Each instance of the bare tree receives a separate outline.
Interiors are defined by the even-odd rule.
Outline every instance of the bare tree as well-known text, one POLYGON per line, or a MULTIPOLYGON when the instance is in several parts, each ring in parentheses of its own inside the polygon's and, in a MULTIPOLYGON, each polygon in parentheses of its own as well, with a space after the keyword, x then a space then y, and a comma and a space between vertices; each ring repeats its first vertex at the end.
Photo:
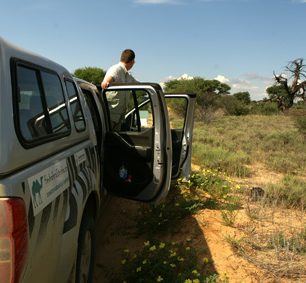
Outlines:
POLYGON ((284 109, 288 109, 293 106, 294 100, 300 98, 306 103, 306 66, 303 62, 303 59, 299 58, 292 61, 287 65, 285 69, 288 77, 284 74, 276 75, 274 71, 274 76, 276 84, 280 86, 284 89, 285 95, 279 95, 276 99, 282 107, 284 109))

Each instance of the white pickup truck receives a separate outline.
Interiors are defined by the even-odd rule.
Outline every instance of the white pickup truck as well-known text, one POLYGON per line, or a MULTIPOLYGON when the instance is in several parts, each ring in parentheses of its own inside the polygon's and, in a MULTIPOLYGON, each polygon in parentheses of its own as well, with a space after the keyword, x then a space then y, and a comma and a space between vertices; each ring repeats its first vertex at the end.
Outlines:
POLYGON ((121 197, 148 202, 159 202, 167 196, 171 179, 190 175, 193 116, 195 101, 195 94, 164 94, 159 84, 146 83, 112 86, 102 92, 95 85, 73 77, 65 68, 47 59, 16 47, 0 38, 0 237, 0 283, 23 282, 27 283, 70 282, 91 282, 95 247, 95 223, 105 196, 114 194, 121 197), (120 128, 116 130, 110 128, 113 102, 108 100, 110 92, 115 92, 126 96, 126 112, 120 128), (175 105, 177 100, 183 112, 169 121, 167 105, 175 105))

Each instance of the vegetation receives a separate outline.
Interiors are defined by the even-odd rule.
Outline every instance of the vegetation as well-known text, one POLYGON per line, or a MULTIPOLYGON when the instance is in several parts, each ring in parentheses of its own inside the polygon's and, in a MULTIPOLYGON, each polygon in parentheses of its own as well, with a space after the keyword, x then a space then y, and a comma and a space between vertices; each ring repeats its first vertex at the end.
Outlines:
POLYGON ((138 235, 147 235, 149 244, 134 254, 125 255, 122 259, 124 263, 121 280, 128 282, 229 282, 231 278, 222 276, 212 270, 211 260, 207 257, 204 265, 189 241, 174 243, 157 241, 157 239, 181 233, 181 226, 185 218, 205 210, 218 210, 222 224, 236 231, 232 234, 225 234, 224 239, 232 249, 233 253, 250 262, 261 270, 273 275, 272 282, 276 278, 288 278, 302 279, 306 272, 305 266, 306 258, 306 227, 304 223, 306 198, 306 181, 302 178, 297 177, 297 174, 303 176, 305 168, 306 148, 303 142, 303 135, 299 130, 294 119, 284 115, 270 116, 259 116, 253 115, 240 117, 226 116, 215 119, 209 124, 196 121, 194 135, 194 162, 203 168, 192 174, 189 180, 180 180, 173 185, 166 203, 157 206, 145 205, 141 206, 138 212, 136 229, 138 235), (255 199, 250 198, 248 185, 241 185, 228 176, 248 177, 255 173, 252 168, 254 164, 262 163, 268 172, 273 171, 281 173, 284 177, 273 183, 265 183, 262 195, 255 199), (171 253, 177 256, 173 261, 168 257, 171 253), (140 276, 140 267, 145 277, 140 276), (186 255, 186 248, 190 254, 186 255), (190 258, 193 264, 186 259, 190 258))
MULTIPOLYGON (((144 241, 144 247, 135 253, 131 253, 128 249, 124 250, 123 257, 121 262, 123 267, 120 282, 146 283, 165 282, 190 283, 228 282, 227 278, 223 279, 216 274, 207 275, 203 275, 200 270, 209 270, 210 263, 208 258, 204 258, 200 261, 198 260, 195 249, 191 247, 189 241, 186 241, 185 243, 153 241, 144 241)), ((115 282, 119 281, 117 278, 115 282)))
MULTIPOLYGON (((280 110, 277 99, 271 99, 274 97, 279 96, 279 90, 284 88, 280 86, 274 86, 270 87, 271 93, 270 99, 257 102, 258 101, 251 101, 250 94, 249 92, 238 92, 231 95, 229 86, 216 80, 208 80, 198 77, 188 80, 186 79, 174 80, 166 82, 165 87, 165 92, 188 92, 197 94, 196 105, 196 111, 195 115, 196 119, 207 122, 211 121, 218 111, 226 115, 231 115, 238 116, 250 114, 268 115, 277 114, 280 110), (276 93, 273 97, 272 93, 276 93)), ((171 104, 170 106, 172 110, 178 113, 182 112, 183 105, 177 104, 171 104)))
POLYGON ((285 74, 278 75, 274 74, 275 81, 275 85, 268 88, 267 92, 271 100, 276 101, 280 110, 284 111, 290 108, 294 105, 295 100, 302 99, 305 103, 306 99, 306 66, 301 58, 300 59, 296 59, 292 61, 286 66, 285 70, 285 74))
POLYGON ((306 147, 303 136, 295 124, 295 120, 288 116, 278 115, 270 116, 249 115, 241 117, 227 116, 220 117, 215 119, 209 123, 197 122, 195 124, 193 144, 194 162, 208 168, 221 170, 232 176, 243 177, 247 177, 252 175, 251 165, 261 162, 266 169, 287 174, 302 174, 306 168, 306 147))
MULTIPOLYGON (((155 240, 168 233, 172 234, 179 231, 181 223, 186 217, 196 213, 200 210, 205 208, 214 209, 226 209, 230 208, 231 212, 240 207, 240 199, 231 195, 237 190, 237 186, 231 181, 226 179, 226 176, 217 172, 209 170, 204 170, 201 172, 193 173, 188 181, 180 179, 177 183, 173 184, 168 197, 166 203, 157 206, 151 205, 144 205, 140 207, 137 217, 137 235, 145 235, 149 238, 144 243, 144 248, 135 252, 130 252, 130 250, 125 250, 122 257, 122 270, 120 282, 181 282, 185 283, 208 282, 228 282, 227 276, 221 276, 213 271, 210 260, 206 257, 202 259, 198 258, 197 252, 192 246, 191 239, 184 240, 179 242, 170 242, 155 240)), ((114 280, 118 283, 118 277, 114 280)))
POLYGON ((96 84, 100 85, 104 77, 106 72, 103 69, 95 67, 86 67, 82 68, 79 68, 75 70, 73 74, 77 77, 81 79, 85 80, 94 84, 96 84))
MULTIPOLYGON (((180 179, 172 185, 166 201, 159 205, 144 204, 140 206, 135 217, 134 237, 144 239, 144 245, 132 251, 126 249, 121 256, 121 271, 113 282, 180 282, 188 283, 203 282, 230 282, 230 278, 216 271, 209 250, 200 251, 192 240, 184 237, 182 232, 186 220, 213 211, 215 220, 229 233, 223 233, 223 229, 217 228, 224 236, 224 240, 232 250, 232 257, 241 258, 249 262, 265 275, 258 280, 269 282, 292 280, 304 281, 306 274, 306 217, 305 213, 306 203, 306 128, 305 109, 303 105, 297 104, 285 114, 280 113, 277 101, 251 102, 248 93, 228 94, 229 89, 224 85, 198 78, 191 81, 171 81, 167 86, 169 91, 190 91, 200 93, 197 102, 197 115, 194 127, 193 146, 193 163, 199 167, 188 180, 180 179), (257 188, 261 193, 254 197, 252 190, 257 188), (180 240, 174 243, 173 238, 180 240)), ((170 107, 171 124, 182 124, 179 113, 186 106, 172 103, 170 107)))
POLYGON ((154 235, 158 235, 168 233, 177 229, 182 219, 188 215, 191 215, 204 208, 217 209, 221 209, 227 207, 239 207, 239 200, 230 195, 235 189, 235 185, 228 181, 225 176, 215 171, 208 170, 204 170, 200 173, 193 173, 188 181, 180 179, 173 186, 165 203, 158 205, 144 205, 140 207, 137 217, 137 234, 154 235))
POLYGON ((304 209, 306 208, 306 182, 299 178, 291 175, 285 175, 279 184, 268 184, 266 192, 266 198, 268 202, 272 201, 280 205, 284 205, 287 207, 301 208, 304 209))
POLYGON ((206 119, 207 111, 215 111, 219 107, 218 104, 219 99, 224 95, 229 94, 230 88, 227 84, 222 83, 217 80, 206 80, 197 76, 196 78, 189 80, 184 79, 178 80, 174 80, 166 82, 165 87, 165 92, 183 92, 196 93, 197 95, 196 102, 197 106, 196 111, 196 117, 201 120, 206 119))

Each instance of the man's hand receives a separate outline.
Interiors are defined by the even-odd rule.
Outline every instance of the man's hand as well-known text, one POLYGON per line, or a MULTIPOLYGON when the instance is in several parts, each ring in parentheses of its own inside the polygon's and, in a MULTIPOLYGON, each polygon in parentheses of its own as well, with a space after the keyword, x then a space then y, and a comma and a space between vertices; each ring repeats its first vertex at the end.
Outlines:
POLYGON ((104 82, 104 80, 101 84, 102 89, 106 89, 109 85, 109 83, 108 82, 104 82))
POLYGON ((109 85, 112 80, 112 77, 108 77, 104 78, 104 79, 101 84, 102 89, 106 89, 109 85))

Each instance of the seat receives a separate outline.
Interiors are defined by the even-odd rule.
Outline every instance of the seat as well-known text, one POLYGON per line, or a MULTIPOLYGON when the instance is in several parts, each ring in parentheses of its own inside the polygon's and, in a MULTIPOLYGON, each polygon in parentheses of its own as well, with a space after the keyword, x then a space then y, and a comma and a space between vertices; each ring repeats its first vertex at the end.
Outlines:
POLYGON ((22 134, 25 139, 29 140, 33 138, 33 135, 32 135, 30 123, 33 116, 31 110, 27 109, 20 109, 19 112, 20 129, 22 134))

